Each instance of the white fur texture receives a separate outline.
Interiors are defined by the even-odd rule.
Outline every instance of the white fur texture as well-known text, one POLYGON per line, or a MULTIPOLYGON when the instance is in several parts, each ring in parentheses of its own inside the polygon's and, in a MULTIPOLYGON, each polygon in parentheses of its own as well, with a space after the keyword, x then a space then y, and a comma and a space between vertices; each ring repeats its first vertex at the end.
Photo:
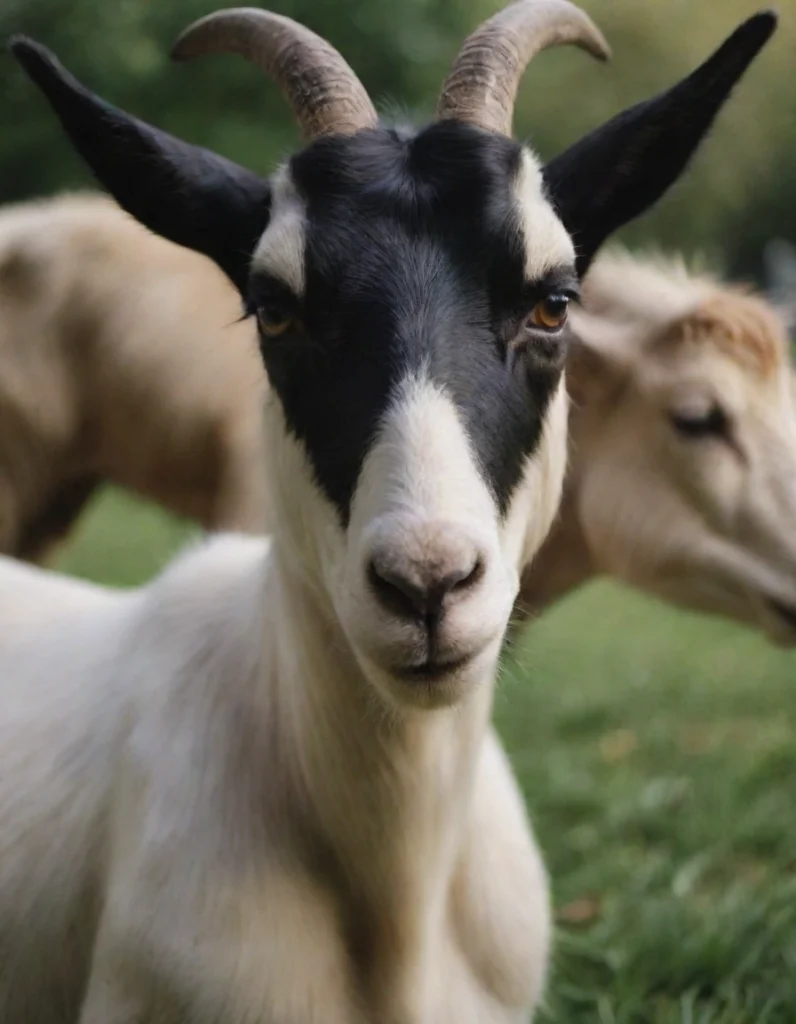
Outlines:
POLYGON ((295 296, 302 297, 305 289, 305 229, 306 211, 287 168, 282 168, 272 176, 271 213, 268 225, 259 242, 252 258, 253 267, 272 275, 289 287, 295 296))
POLYGON ((545 195, 541 164, 531 151, 523 147, 519 173, 514 187, 526 252, 526 279, 531 282, 538 280, 551 270, 561 266, 574 265, 575 251, 572 241, 545 195))

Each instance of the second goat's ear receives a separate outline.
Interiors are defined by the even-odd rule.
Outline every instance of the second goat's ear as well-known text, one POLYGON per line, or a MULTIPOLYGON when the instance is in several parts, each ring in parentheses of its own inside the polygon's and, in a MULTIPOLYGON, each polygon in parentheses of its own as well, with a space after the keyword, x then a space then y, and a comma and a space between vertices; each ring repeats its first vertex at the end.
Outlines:
POLYGON ((152 231, 176 243, 197 250, 213 259, 241 291, 245 290, 250 256, 269 219, 270 195, 268 183, 251 172, 207 150, 182 141, 110 105, 78 82, 45 47, 19 36, 10 43, 13 54, 50 103, 71 140, 102 186, 133 216, 152 231))
POLYGON ((777 17, 773 12, 761 12, 742 24, 703 65, 669 91, 627 110, 587 136, 547 165, 544 174, 549 194, 577 247, 579 273, 583 275, 603 242, 618 229, 651 207, 681 175, 733 88, 776 29, 777 17))

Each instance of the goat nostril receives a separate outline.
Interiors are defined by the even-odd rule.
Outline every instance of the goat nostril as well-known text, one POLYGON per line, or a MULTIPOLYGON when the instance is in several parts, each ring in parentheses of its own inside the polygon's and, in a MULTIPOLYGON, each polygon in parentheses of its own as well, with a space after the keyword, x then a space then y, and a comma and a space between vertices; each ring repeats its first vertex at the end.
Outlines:
POLYGON ((405 576, 381 563, 378 559, 373 558, 368 566, 368 580, 372 589, 383 606, 393 612, 404 616, 408 614, 413 617, 425 615, 427 608, 427 594, 424 589, 405 576))
POLYGON ((454 573, 447 579, 451 581, 444 591, 463 591, 471 588, 477 584, 483 577, 485 570, 485 562, 479 554, 469 569, 463 570, 454 573))
POLYGON ((405 617, 436 619, 440 616, 447 596, 454 593, 460 594, 474 587, 484 575, 485 569, 484 559, 480 555, 466 568, 449 571, 441 576, 435 572, 424 579, 421 574, 415 574, 411 577, 378 557, 374 557, 368 565, 367 574, 370 587, 382 605, 390 611, 405 617))

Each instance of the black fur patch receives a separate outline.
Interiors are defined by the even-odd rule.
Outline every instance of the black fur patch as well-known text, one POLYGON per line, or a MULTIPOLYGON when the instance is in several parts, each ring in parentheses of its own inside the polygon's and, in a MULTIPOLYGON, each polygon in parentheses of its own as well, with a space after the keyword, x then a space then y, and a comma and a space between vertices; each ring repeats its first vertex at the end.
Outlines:
MULTIPOLYGON (((320 484, 346 521, 361 465, 396 386, 408 375, 423 370, 452 396, 501 511, 505 512, 526 460, 539 441, 545 409, 559 379, 565 354, 564 339, 534 338, 519 354, 509 345, 538 297, 560 286, 567 290, 574 285, 574 269, 562 266, 559 277, 529 285, 524 276, 525 253, 513 190, 522 152, 515 142, 458 124, 436 124, 410 139, 388 130, 373 130, 348 139, 336 137, 317 141, 291 161, 292 179, 307 204, 306 292, 297 311, 303 327, 275 339, 263 338, 262 349, 269 376, 281 399, 290 428, 305 445, 320 484)), ((286 301, 278 284, 255 273, 250 284, 250 306, 286 301)))

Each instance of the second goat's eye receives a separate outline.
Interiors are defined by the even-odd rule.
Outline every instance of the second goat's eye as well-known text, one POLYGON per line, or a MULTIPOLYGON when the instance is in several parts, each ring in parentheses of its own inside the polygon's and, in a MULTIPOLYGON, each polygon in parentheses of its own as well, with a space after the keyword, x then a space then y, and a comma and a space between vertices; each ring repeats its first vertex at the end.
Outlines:
POLYGON ((260 305, 256 311, 257 319, 260 330, 267 337, 277 337, 287 332, 295 323, 295 317, 283 307, 276 304, 260 305))
POLYGON ((730 433, 730 424, 728 416, 719 405, 713 404, 702 409, 673 411, 669 413, 669 419, 672 425, 679 435, 688 440, 699 440, 709 438, 726 438, 730 433))
POLYGON ((569 297, 562 294, 553 294, 547 296, 536 304, 526 322, 528 327, 534 327, 552 331, 562 328, 566 322, 568 314, 569 297))

